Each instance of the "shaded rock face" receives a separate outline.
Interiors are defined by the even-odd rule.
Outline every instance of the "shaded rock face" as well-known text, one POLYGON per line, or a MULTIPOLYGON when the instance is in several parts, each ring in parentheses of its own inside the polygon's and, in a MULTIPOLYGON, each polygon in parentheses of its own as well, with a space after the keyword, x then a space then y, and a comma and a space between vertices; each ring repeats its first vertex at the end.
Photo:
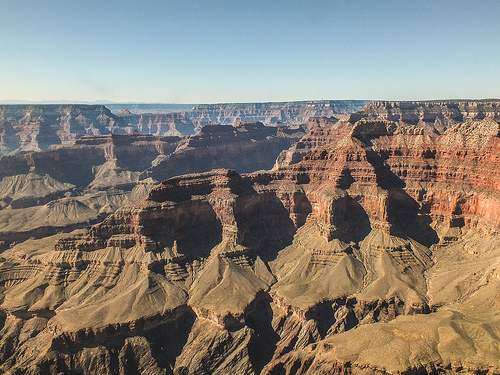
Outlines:
POLYGON ((182 138, 135 133, 128 135, 85 136, 77 140, 74 146, 53 146, 48 151, 23 153, 9 156, 5 155, 0 158, 0 232, 1 248, 5 249, 15 242, 23 241, 31 237, 39 238, 83 227, 101 220, 124 204, 136 203, 145 197, 149 189, 163 179, 184 173, 207 171, 215 167, 231 167, 243 172, 270 168, 281 151, 289 147, 305 133, 300 129, 267 128, 260 123, 240 123, 237 127, 211 125, 195 136, 182 138))
MULTIPOLYGON (((6 252, 0 270, 2 325, 0 344, 1 370, 22 373, 101 373, 300 374, 360 372, 368 373, 467 372, 499 372, 499 259, 500 200, 498 180, 500 145, 499 124, 490 118, 459 123, 441 135, 431 135, 421 128, 381 119, 357 121, 347 135, 313 150, 301 162, 269 171, 244 174, 225 169, 170 178, 155 186, 139 204, 123 207, 98 224, 74 236, 53 238, 52 245, 37 253, 27 253, 16 247, 6 252)), ((193 143, 205 144, 208 134, 229 134, 230 129, 208 128, 193 143)))

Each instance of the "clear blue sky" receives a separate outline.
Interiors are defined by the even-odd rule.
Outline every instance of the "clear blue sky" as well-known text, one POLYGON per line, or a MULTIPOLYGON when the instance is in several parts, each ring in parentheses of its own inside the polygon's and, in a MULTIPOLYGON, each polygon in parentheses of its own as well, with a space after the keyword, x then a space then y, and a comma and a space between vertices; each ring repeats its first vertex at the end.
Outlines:
POLYGON ((249 102, 322 99, 368 99, 399 100, 500 97, 500 0, 396 1, 371 0, 315 1, 273 0, 177 0, 112 1, 106 0, 0 0, 0 99, 93 101, 97 100, 180 103, 249 102))

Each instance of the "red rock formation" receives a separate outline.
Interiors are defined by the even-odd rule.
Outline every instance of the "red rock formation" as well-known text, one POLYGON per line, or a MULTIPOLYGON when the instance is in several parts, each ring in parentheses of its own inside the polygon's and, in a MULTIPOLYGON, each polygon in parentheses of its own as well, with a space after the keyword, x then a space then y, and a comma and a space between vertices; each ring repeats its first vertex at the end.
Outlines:
POLYGON ((313 117, 308 120, 306 127, 311 131, 298 142, 289 149, 281 152, 276 161, 275 168, 281 167, 297 163, 307 154, 313 149, 322 147, 328 144, 335 143, 347 135, 348 135, 354 125, 346 121, 340 121, 333 117, 329 118, 323 118, 313 117))

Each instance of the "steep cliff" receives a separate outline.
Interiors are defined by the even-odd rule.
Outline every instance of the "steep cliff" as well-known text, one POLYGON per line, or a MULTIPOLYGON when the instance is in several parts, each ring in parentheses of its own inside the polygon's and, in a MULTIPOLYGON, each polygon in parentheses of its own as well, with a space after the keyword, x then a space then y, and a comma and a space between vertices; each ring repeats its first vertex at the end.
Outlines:
MULTIPOLYGON (((345 136, 314 149, 301 162, 270 171, 241 174, 225 169, 171 178, 154 187, 140 203, 121 208, 102 222, 72 236, 32 241, 29 246, 18 245, 5 252, 0 274, 3 295, 0 369, 17 373, 35 373, 254 374, 442 372, 493 373, 500 371, 499 284, 500 199, 498 179, 500 158, 499 123, 490 118, 461 122, 440 135, 427 133, 425 129, 380 119, 360 119, 345 136)), ((213 127, 192 142, 204 145, 213 127)))

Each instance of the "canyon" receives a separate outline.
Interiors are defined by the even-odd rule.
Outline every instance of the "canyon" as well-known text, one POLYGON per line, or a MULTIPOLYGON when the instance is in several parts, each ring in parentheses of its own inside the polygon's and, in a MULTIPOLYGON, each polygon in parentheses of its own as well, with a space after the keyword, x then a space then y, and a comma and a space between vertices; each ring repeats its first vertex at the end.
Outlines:
MULTIPOLYGON (((233 125, 206 125, 194 136, 179 137, 141 134, 80 137, 73 146, 61 145, 46 151, 4 155, 0 160, 1 213, 58 205, 70 200, 81 202, 64 211, 68 217, 94 207, 102 216, 89 212, 86 226, 64 227, 72 233, 30 231, 23 237, 6 239, 0 265, 0 371, 12 374, 228 374, 330 374, 459 373, 492 374, 500 372, 500 183, 500 101, 409 102, 372 102, 357 112, 338 117, 328 112, 307 120, 303 126, 267 127, 257 122, 240 122, 233 125), (88 204, 80 198, 86 194, 106 195, 88 204), (124 191, 129 198, 110 203, 118 191, 124 191)), ((30 222, 19 218, 10 233, 19 233, 30 222)), ((46 207, 39 217, 51 219, 46 207)))
MULTIPOLYGON (((261 122, 265 125, 292 127, 306 122, 309 117, 329 116, 354 112, 369 102, 361 100, 341 100, 337 101, 317 101, 225 104, 196 105, 190 111, 168 112, 160 113, 164 106, 127 104, 135 113, 126 108, 122 108, 114 112, 102 105, 0 105, 0 155, 20 152, 45 150, 54 145, 73 145, 76 140, 85 135, 130 134, 136 131, 161 136, 174 136, 193 135, 201 130, 203 126, 212 124, 231 125, 237 122, 261 122)), ((169 105, 169 111, 185 109, 184 105, 169 105)), ((118 108, 110 104, 110 108, 118 108)))
POLYGON ((281 151, 288 148, 306 133, 302 128, 286 129, 265 126, 261 123, 240 122, 233 126, 212 125, 204 127, 201 132, 191 136, 158 136, 136 132, 129 135, 111 134, 100 136, 84 136, 76 140, 74 145, 53 145, 49 150, 24 152, 11 155, 5 155, 0 158, 0 249, 9 248, 13 243, 47 236, 80 228, 102 219, 123 205, 137 202, 143 198, 152 187, 163 179, 182 173, 205 172, 213 168, 228 167, 244 172, 271 168, 281 151))

